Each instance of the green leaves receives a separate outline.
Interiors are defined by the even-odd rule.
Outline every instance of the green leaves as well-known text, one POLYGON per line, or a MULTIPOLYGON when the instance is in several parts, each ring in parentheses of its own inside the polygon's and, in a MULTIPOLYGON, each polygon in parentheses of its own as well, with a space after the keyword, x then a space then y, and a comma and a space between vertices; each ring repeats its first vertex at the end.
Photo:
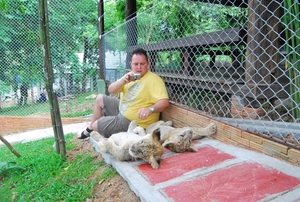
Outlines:
POLYGON ((8 6, 7 1, 3 0, 2 0, 0 2, 0 11, 7 10, 8 10, 8 6))
POLYGON ((300 86, 300 77, 299 73, 300 67, 300 54, 299 56, 300 48, 300 32, 299 9, 299 4, 297 0, 285 0, 284 3, 285 8, 283 18, 283 24, 285 27, 285 37, 287 42, 285 46, 287 53, 287 61, 285 65, 288 70, 290 79, 291 79, 290 90, 292 102, 291 102, 293 107, 292 112, 294 116, 298 119, 300 118, 300 111, 299 107, 300 98, 300 94, 299 90, 300 86))

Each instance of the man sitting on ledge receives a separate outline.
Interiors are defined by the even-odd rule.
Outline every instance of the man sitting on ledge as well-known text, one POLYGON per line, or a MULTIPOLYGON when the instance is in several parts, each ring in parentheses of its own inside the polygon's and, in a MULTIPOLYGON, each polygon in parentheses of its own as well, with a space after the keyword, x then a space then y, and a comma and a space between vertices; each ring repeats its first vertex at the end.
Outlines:
POLYGON ((159 120, 160 113, 169 106, 169 99, 165 84, 162 78, 148 70, 149 63, 147 53, 144 49, 138 48, 132 52, 132 56, 130 64, 132 71, 127 73, 120 79, 110 84, 108 88, 109 93, 114 94, 122 93, 122 96, 120 100, 119 99, 101 94, 98 95, 94 104, 92 120, 78 138, 80 139, 84 139, 90 136, 90 133, 94 130, 98 132, 103 136, 107 138, 113 134, 118 132, 127 131, 129 125, 131 121, 136 120, 139 126, 145 128, 151 124, 159 120))

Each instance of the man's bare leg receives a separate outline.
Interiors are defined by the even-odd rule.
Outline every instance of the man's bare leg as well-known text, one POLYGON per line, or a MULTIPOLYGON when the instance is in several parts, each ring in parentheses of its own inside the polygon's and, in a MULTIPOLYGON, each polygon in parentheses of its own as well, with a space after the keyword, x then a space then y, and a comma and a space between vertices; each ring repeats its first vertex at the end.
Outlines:
POLYGON ((94 130, 97 131, 97 120, 103 116, 102 112, 103 106, 104 108, 103 98, 103 94, 99 94, 96 98, 93 109, 93 113, 92 118, 90 123, 88 123, 87 127, 88 128, 84 130, 80 136, 77 137, 80 139, 84 139, 90 136, 90 132, 87 131, 87 129, 90 131, 94 130))

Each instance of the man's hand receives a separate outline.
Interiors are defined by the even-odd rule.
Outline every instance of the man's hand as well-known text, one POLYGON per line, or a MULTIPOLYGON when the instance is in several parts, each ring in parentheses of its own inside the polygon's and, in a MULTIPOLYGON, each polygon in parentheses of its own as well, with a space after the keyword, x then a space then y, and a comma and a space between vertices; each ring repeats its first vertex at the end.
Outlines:
POLYGON ((143 120, 147 118, 150 114, 152 114, 151 110, 148 108, 141 108, 138 113, 138 117, 143 120))

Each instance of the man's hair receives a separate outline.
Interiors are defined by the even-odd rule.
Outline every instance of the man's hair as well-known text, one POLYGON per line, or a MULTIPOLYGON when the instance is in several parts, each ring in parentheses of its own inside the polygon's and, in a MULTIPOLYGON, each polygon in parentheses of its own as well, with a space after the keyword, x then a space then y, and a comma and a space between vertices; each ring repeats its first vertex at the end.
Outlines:
POLYGON ((145 56, 147 61, 148 61, 148 57, 147 53, 144 49, 140 48, 135 49, 132 53, 131 56, 131 58, 134 54, 139 55, 144 55, 145 56))

